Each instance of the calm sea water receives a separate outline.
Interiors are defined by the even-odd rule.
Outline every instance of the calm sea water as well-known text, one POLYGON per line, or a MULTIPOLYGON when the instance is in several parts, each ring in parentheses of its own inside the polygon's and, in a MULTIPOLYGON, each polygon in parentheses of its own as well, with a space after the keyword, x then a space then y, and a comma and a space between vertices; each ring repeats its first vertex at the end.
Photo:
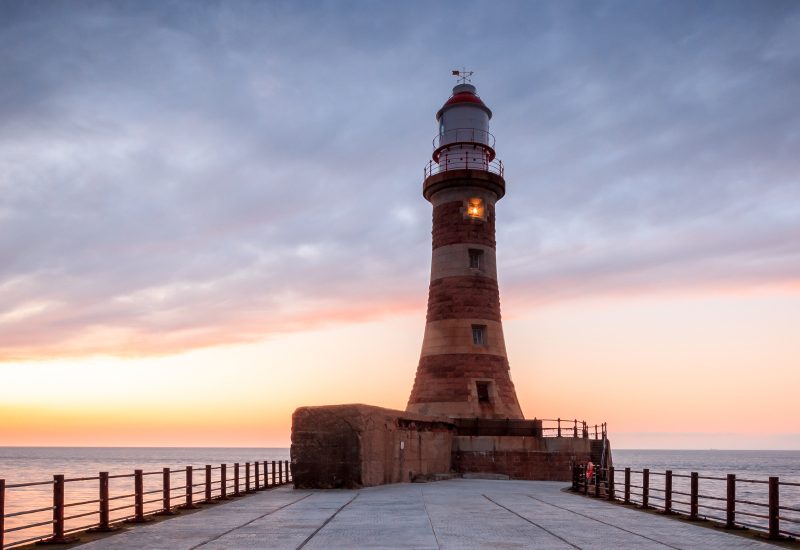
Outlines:
MULTIPOLYGON (((9 484, 51 480, 54 474, 63 474, 68 478, 95 476, 101 471, 108 471, 111 475, 132 473, 135 468, 158 473, 164 467, 183 470, 188 464, 200 469, 206 464, 282 460, 289 460, 288 448, 76 448, 0 447, 0 476, 9 484)), ((651 469, 652 504, 660 505, 658 488, 663 488, 663 477, 655 474, 670 469, 676 474, 687 474, 694 471, 706 476, 723 477, 730 472, 736 474, 737 478, 764 481, 770 476, 778 476, 783 481, 800 483, 800 451, 740 451, 634 450, 616 449, 614 455, 618 486, 623 478, 622 470, 627 466, 634 470, 651 469)), ((52 501, 52 486, 6 490, 6 513, 49 506, 52 501)), ((67 503, 97 498, 97 481, 67 483, 66 493, 67 503)), ((737 488, 739 498, 766 503, 767 492, 765 483, 742 483, 737 488)), ((700 481, 700 494, 725 497, 725 481, 700 481)), ((800 488, 781 487, 781 505, 800 508, 800 488)), ((49 512, 6 519, 6 527, 49 520, 49 512)), ((132 492, 133 482, 132 478, 111 479, 111 496, 132 492)), ((6 543, 49 532, 46 526, 7 534, 6 543)), ((145 476, 145 490, 156 490, 161 488, 161 475, 145 476)), ((675 477, 673 490, 688 492, 688 478, 675 477)), ((68 527, 76 527, 97 521, 93 515, 66 523, 68 527)), ((711 517, 724 516, 724 512, 701 506, 701 513, 711 517)), ((68 516, 95 509, 96 505, 68 509, 68 516)), ((128 509, 111 513, 113 518, 124 517, 132 512, 128 509)), ((756 507, 739 506, 739 510, 766 513, 756 507)), ((184 485, 181 475, 173 477, 173 486, 184 485)), ((133 503, 131 498, 114 501, 116 506, 133 503)), ((748 520, 755 525, 763 525, 763 520, 752 516, 748 520)), ((158 509, 161 503, 155 502, 146 506, 147 511, 158 509)), ((633 474, 633 484, 640 484, 641 474, 633 474)), ((203 473, 197 472, 195 482, 203 481, 203 473)), ((688 497, 675 495, 675 499, 688 501, 688 497)), ((724 506, 724 502, 706 501, 714 505, 724 506)), ((688 509, 685 505, 677 503, 675 508, 688 509)), ((158 499, 160 495, 156 493, 147 497, 158 499)))
MULTIPOLYGON (((719 479, 700 479, 698 493, 712 498, 700 498, 699 514, 710 519, 721 520, 725 517, 725 502, 717 499, 724 499, 727 493, 726 474, 736 474, 736 499, 766 504, 768 499, 768 488, 766 482, 770 476, 777 476, 782 483, 800 484, 800 451, 780 451, 758 450, 741 451, 723 450, 614 450, 613 457, 616 472, 615 479, 619 492, 624 479, 624 467, 640 472, 644 467, 650 470, 650 503, 657 507, 663 507, 665 478, 662 474, 667 470, 672 470, 673 476, 673 491, 687 494, 673 494, 674 509, 688 513, 689 507, 690 480, 688 475, 695 471, 701 476, 719 479)), ((763 517, 768 512, 764 506, 737 503, 737 521, 763 530, 767 522, 763 517)), ((800 486, 780 485, 780 505, 789 508, 800 509, 800 486)), ((782 521, 781 528, 800 535, 800 513, 785 508, 780 515, 789 519, 782 521)), ((642 473, 631 473, 632 485, 642 485, 642 473)), ((640 501, 641 497, 633 495, 632 500, 640 501)))

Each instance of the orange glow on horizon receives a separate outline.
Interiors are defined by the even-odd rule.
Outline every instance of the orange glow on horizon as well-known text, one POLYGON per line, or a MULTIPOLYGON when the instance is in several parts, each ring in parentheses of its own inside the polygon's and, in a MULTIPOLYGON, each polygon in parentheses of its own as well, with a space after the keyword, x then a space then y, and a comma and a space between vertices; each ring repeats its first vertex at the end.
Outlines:
MULTIPOLYGON (((698 434, 729 434, 718 445, 787 445, 800 448, 796 419, 800 412, 795 389, 800 386, 800 341, 796 337, 800 308, 800 293, 773 291, 680 296, 673 294, 568 301, 525 310, 516 303, 504 323, 512 376, 526 417, 586 419, 590 424, 608 422, 612 444, 616 433, 626 447, 641 445, 701 446, 714 439, 698 434)), ((5 389, 0 414, 0 445, 195 446, 289 446, 292 411, 299 406, 360 402, 398 409, 405 409, 418 359, 424 325, 424 311, 417 305, 376 320, 330 322, 257 342, 218 346, 158 357, 88 357, 0 364, 5 389)))

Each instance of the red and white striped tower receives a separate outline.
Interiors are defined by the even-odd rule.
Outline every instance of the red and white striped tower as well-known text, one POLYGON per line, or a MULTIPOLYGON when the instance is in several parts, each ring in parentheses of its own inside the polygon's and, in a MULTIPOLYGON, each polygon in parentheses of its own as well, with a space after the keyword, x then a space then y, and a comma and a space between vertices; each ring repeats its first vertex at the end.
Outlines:
POLYGON ((434 152, 425 172, 423 195, 433 206, 432 263, 426 326, 418 369, 406 411, 436 416, 522 419, 523 416, 510 375, 502 328, 496 267, 495 226, 495 204, 505 193, 502 163, 495 158, 494 139, 488 130, 492 112, 477 95, 475 87, 464 80, 453 88, 453 94, 438 112, 439 134, 434 140, 434 152))

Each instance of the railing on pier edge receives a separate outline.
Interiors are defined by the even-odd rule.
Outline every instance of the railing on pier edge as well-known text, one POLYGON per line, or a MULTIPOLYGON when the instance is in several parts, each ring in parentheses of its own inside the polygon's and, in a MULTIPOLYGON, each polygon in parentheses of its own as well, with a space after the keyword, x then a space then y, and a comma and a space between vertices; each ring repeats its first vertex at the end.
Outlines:
POLYGON ((766 534, 770 540, 797 540, 800 536, 800 507, 781 505, 780 496, 782 487, 800 488, 800 482, 781 482, 777 476, 766 479, 737 478, 736 474, 728 474, 724 477, 699 475, 698 471, 687 474, 674 473, 670 470, 655 472, 645 468, 641 470, 624 469, 624 478, 619 486, 614 467, 596 468, 587 477, 587 464, 573 464, 571 490, 598 498, 638 506, 643 509, 657 509, 668 515, 678 515, 694 521, 709 521, 728 529, 747 529, 766 534), (743 486, 767 489, 767 502, 737 498, 737 490, 743 486), (700 493, 700 481, 725 483, 725 497, 700 493), (674 489, 673 483, 675 479, 688 481, 688 492, 674 489), (663 480, 659 488, 650 483, 653 477, 663 480), (636 475, 640 484, 632 484, 632 475, 636 475), (737 509, 737 504, 749 509, 737 509), (761 525, 753 522, 764 521, 761 525), (621 487, 622 495, 618 495, 621 487))
POLYGON ((449 153, 443 153, 440 157, 438 162, 430 161, 424 166, 423 175, 423 180, 433 175, 454 170, 463 170, 465 169, 489 172, 504 177, 504 169, 502 161, 498 159, 489 160, 482 152, 462 151, 449 153))
POLYGON ((558 418, 556 419, 538 419, 542 424, 542 437, 569 437, 589 439, 604 440, 607 438, 607 423, 596 424, 592 426, 583 421, 579 421, 576 419, 568 419, 558 418))
POLYGON ((270 461, 233 463, 232 473, 228 468, 229 464, 209 465, 196 469, 192 466, 174 470, 167 468, 157 471, 136 470, 131 474, 110 475, 106 472, 100 472, 98 476, 67 478, 63 475, 55 475, 48 481, 8 484, 0 478, 0 548, 11 548, 40 541, 51 543, 68 543, 76 541, 75 533, 83 531, 102 532, 116 530, 116 525, 124 522, 137 523, 148 521, 152 515, 170 515, 181 509, 193 509, 199 505, 227 499, 289 483, 292 479, 290 461, 270 461), (52 506, 5 513, 6 505, 14 489, 52 485, 52 506), (75 502, 65 502, 65 485, 86 482, 97 482, 99 498, 75 502), (52 533, 30 537, 5 544, 5 534, 52 524, 52 533), (20 525, 5 529, 6 518, 23 516, 52 511, 52 519, 20 525), (131 480, 133 492, 113 496, 109 489, 110 481, 118 479, 131 480), (148 476, 161 476, 161 488, 144 491, 144 479, 148 476), (69 508, 96 504, 97 508, 92 511, 67 515, 69 508), (76 526, 70 524, 75 520, 95 516, 95 522, 76 526), (111 520, 111 512, 132 509, 133 513, 111 520), (116 506, 115 501, 132 498, 134 503, 116 506), (145 512, 145 506, 154 503, 161 503, 159 507, 145 512), (172 486, 173 476, 180 476, 182 485, 172 486), (156 494, 160 495, 152 499, 147 497, 156 494))
POLYGON ((489 436, 501 436, 505 435, 562 438, 577 438, 601 440, 607 440, 607 423, 591 425, 584 421, 560 418, 554 419, 490 419, 475 417, 473 418, 462 418, 450 419, 456 426, 458 435, 489 436))

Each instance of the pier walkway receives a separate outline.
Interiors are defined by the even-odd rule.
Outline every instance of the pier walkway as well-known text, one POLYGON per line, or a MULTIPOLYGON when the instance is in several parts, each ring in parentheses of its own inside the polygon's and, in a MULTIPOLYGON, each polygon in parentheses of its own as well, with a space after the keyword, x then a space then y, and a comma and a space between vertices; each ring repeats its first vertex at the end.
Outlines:
POLYGON ((770 544, 733 535, 725 532, 563 492, 564 482, 503 481, 454 479, 427 484, 398 484, 348 491, 304 491, 286 486, 245 496, 217 506, 157 523, 136 526, 127 531, 79 546, 81 550, 203 549, 308 548, 405 548, 428 549, 449 548, 626 549, 701 548, 705 549, 776 548, 770 544))

